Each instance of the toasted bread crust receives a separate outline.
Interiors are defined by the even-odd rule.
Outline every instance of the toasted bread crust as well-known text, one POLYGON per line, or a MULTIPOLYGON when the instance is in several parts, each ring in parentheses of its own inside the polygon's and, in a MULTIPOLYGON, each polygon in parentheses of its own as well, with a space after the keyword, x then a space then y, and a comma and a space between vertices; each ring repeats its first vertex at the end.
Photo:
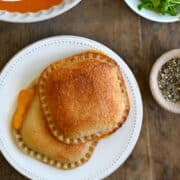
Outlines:
POLYGON ((22 130, 18 131, 14 129, 13 134, 15 138, 15 142, 22 151, 31 156, 47 164, 57 167, 61 169, 72 169, 82 165, 89 160, 93 152, 97 142, 88 142, 84 144, 72 145, 65 144, 59 141, 53 137, 49 131, 48 127, 46 125, 46 121, 44 121, 42 113, 40 107, 38 96, 35 97, 23 123, 22 130))
POLYGON ((38 84, 38 91, 42 110, 48 123, 48 126, 52 134, 59 140, 67 144, 76 144, 99 139, 108 135, 116 131, 126 120, 129 112, 130 104, 124 80, 118 65, 109 57, 99 52, 93 51, 88 51, 54 63, 50 65, 41 73, 38 84))

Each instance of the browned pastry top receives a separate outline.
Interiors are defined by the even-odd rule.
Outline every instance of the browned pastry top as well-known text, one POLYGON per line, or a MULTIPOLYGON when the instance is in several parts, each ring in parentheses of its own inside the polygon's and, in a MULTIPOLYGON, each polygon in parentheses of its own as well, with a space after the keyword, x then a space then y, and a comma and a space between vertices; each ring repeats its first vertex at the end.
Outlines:
POLYGON ((26 117, 23 121, 23 124, 21 129, 19 132, 14 130, 14 134, 16 141, 17 144, 22 151, 43 162, 50 165, 63 169, 72 169, 77 167, 83 164, 88 161, 92 154, 97 142, 89 142, 82 144, 72 144, 70 145, 60 142, 54 137, 52 135, 49 131, 47 125, 44 120, 43 117, 40 107, 38 96, 36 95, 33 100, 31 105, 27 113, 26 117))
POLYGON ((58 137, 58 139, 66 143, 71 143, 86 142, 87 140, 98 139, 103 136, 109 134, 118 129, 127 117, 129 109, 129 102, 125 86, 119 67, 112 59, 107 56, 97 52, 86 52, 66 59, 53 64, 46 68, 45 70, 41 75, 39 82, 39 93, 42 109, 48 122, 50 128, 53 134, 58 137))

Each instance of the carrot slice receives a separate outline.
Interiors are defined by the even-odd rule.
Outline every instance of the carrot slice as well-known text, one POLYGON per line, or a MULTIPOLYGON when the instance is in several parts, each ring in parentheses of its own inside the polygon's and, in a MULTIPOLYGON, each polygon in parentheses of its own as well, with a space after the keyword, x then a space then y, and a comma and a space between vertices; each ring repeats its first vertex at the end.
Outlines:
POLYGON ((28 110, 30 106, 32 101, 35 94, 35 89, 24 89, 26 90, 21 90, 19 94, 18 101, 18 105, 17 110, 14 116, 13 121, 13 126, 16 130, 20 130, 22 126, 23 121, 28 110))

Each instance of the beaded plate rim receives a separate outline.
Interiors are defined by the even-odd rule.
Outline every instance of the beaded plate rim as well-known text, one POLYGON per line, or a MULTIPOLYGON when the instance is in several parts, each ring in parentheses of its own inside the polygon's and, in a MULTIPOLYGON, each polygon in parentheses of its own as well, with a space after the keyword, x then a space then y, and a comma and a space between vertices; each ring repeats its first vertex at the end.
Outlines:
MULTIPOLYGON (((100 51, 104 51, 111 57, 116 57, 113 59, 117 59, 117 63, 121 66, 123 76, 125 76, 128 84, 131 91, 132 96, 134 100, 132 103, 132 107, 134 106, 133 112, 133 117, 132 122, 133 121, 132 131, 127 134, 129 134, 128 139, 126 146, 122 149, 121 153, 119 153, 113 156, 111 161, 108 164, 108 166, 104 167, 93 173, 80 179, 86 179, 91 180, 96 179, 100 179, 104 178, 116 170, 119 166, 123 164, 126 159, 128 158, 135 146, 140 134, 142 124, 143 110, 141 94, 136 80, 133 74, 127 65, 123 60, 123 59, 110 49, 104 45, 93 40, 86 38, 75 36, 71 36, 57 36, 44 39, 34 43, 25 48, 15 55, 7 64, 2 71, 0 77, 0 93, 6 83, 6 80, 16 66, 26 60, 26 56, 28 56, 32 53, 35 53, 44 48, 53 45, 57 46, 59 44, 66 44, 80 47, 84 47, 100 51)), ((37 179, 45 179, 47 178, 32 171, 22 166, 19 162, 15 160, 15 157, 12 157, 11 154, 7 148, 6 141, 2 139, 2 136, 0 136, 0 147, 2 153, 9 163, 20 173, 30 178, 37 179)), ((0 135, 2 135, 2 133, 0 130, 0 135)), ((0 127, 1 130, 1 124, 0 127)))

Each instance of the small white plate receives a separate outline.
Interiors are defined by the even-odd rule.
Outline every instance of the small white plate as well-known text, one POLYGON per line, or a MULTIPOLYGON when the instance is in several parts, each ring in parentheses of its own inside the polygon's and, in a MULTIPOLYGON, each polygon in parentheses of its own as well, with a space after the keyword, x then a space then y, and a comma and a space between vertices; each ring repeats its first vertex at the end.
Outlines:
POLYGON ((67 11, 69 10, 78 4, 82 0, 63 0, 63 2, 59 4, 61 5, 54 6, 51 8, 46 10, 42 10, 35 13, 24 13, 12 12, 4 11, 0 10, 0 20, 9 22, 20 23, 28 23, 42 21, 55 17, 62 14, 67 11))
POLYGON ((138 6, 141 1, 139 0, 124 0, 129 7, 135 12, 139 15, 149 20, 157 22, 166 23, 170 23, 175 22, 180 20, 178 16, 162 15, 158 13, 156 13, 152 11, 144 9, 140 10, 139 11, 138 6))
POLYGON ((12 58, 3 70, 0 76, 0 147, 1 151, 9 163, 19 172, 31 179, 63 179, 70 180, 75 179, 82 180, 89 179, 87 180, 101 179, 107 176, 117 169, 128 157, 132 151, 136 143, 140 133, 142 122, 142 117, 143 113, 142 108, 142 102, 140 92, 137 83, 133 74, 124 61, 114 52, 105 46, 95 41, 80 37, 70 36, 58 36, 39 41, 31 45, 24 49, 12 58), (76 169, 64 171, 55 168, 42 163, 24 154, 17 148, 13 141, 10 128, 12 116, 16 108, 17 95, 21 88, 25 88, 33 79, 37 78, 40 73, 46 66, 55 61, 90 49, 101 50, 117 61, 122 70, 130 97, 131 105, 130 113, 126 122, 117 132, 108 138, 104 139, 99 142, 91 159, 84 165, 76 169))

